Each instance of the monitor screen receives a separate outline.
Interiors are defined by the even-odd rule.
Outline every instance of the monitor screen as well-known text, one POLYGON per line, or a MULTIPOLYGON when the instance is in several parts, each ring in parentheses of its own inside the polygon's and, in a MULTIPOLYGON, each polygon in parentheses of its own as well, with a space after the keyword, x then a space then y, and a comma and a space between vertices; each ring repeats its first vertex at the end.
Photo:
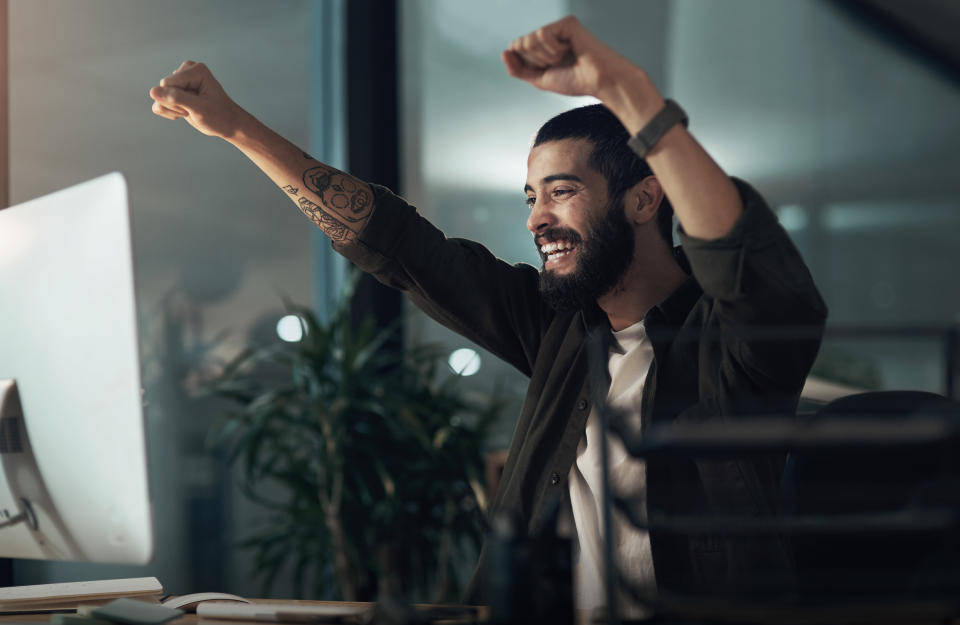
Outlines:
POLYGON ((148 490, 130 226, 126 181, 118 172, 0 211, 0 426, 0 556, 8 557, 146 564, 152 557, 153 533, 148 490))

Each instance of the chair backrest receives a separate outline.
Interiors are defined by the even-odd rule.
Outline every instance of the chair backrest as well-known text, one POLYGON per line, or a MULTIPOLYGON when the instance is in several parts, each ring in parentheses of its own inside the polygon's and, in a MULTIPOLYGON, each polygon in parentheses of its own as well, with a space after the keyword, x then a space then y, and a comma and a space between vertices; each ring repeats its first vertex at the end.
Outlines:
MULTIPOLYGON (((930 444, 906 446, 812 450, 790 453, 782 481, 786 514, 831 516, 870 513, 879 514, 901 511, 920 511, 949 503, 959 478, 960 450, 956 439, 930 444)), ((802 591, 813 594, 886 593, 923 592, 960 582, 960 561, 949 561, 958 554, 958 528, 942 531, 828 533, 797 536, 793 541, 802 591)), ((895 418, 925 415, 938 415, 960 422, 960 404, 937 394, 917 391, 885 391, 863 393, 834 400, 818 411, 817 418, 836 416, 850 417, 895 418)))
POLYGON ((864 415, 868 416, 879 415, 891 415, 898 416, 920 414, 957 414, 960 404, 939 394, 922 391, 875 391, 846 396, 835 400, 825 405, 818 411, 818 415, 864 415))

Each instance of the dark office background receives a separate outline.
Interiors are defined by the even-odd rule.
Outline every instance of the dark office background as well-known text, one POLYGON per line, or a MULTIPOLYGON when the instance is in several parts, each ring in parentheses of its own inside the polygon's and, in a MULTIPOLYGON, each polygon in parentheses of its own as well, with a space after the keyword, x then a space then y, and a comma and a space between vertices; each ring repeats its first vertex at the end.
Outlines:
MULTIPOLYGON (((9 203, 16 203, 116 169, 125 172, 131 186, 157 541, 157 560, 148 568, 17 562, 15 583, 155 574, 174 594, 207 589, 257 595, 247 559, 232 544, 263 515, 235 492, 229 472, 202 444, 213 415, 188 397, 204 359, 231 354, 255 335, 269 332, 283 308, 281 295, 324 309, 335 299, 344 268, 293 205, 231 147, 151 115, 148 89, 187 58, 207 62, 236 101, 319 158, 398 189, 450 235, 478 239, 508 261, 536 262, 521 195, 529 138, 548 116, 581 102, 536 91, 505 76, 498 54, 511 38, 570 12, 648 71, 664 92, 680 101, 691 117, 690 128, 728 172, 749 180, 764 193, 801 249, 832 311, 828 336, 815 372, 827 380, 854 388, 950 391, 960 300, 954 275, 960 256, 956 241, 960 223, 960 92, 956 36, 960 12, 950 0, 910 2, 627 0, 448 1, 236 0, 132 2, 125 0, 10 0, 3 42, 8 54, 9 135, 9 203), (229 337, 207 354, 210 338, 225 330, 229 337)), ((404 315, 406 344, 439 341, 451 351, 471 345, 432 323, 391 294, 363 286, 358 304, 387 318, 404 315)), ((526 381, 482 350, 480 371, 463 381, 474 394, 501 388, 512 404, 487 444, 491 450, 505 447, 526 381)))

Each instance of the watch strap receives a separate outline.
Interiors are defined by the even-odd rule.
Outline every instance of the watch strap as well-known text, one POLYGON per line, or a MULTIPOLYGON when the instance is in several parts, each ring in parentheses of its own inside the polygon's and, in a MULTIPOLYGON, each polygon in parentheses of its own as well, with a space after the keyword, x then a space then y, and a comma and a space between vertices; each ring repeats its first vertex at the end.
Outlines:
POLYGON ((664 108, 659 111, 640 131, 628 140, 628 145, 640 158, 645 158, 647 154, 662 138, 672 127, 679 123, 686 127, 688 123, 688 117, 681 107, 672 99, 666 99, 664 108))

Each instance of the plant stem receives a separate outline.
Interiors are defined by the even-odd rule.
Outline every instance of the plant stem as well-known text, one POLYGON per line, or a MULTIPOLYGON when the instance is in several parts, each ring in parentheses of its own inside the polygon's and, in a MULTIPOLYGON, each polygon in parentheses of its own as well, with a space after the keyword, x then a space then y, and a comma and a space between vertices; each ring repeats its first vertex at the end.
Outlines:
POLYGON ((347 551, 347 542, 339 515, 335 510, 331 510, 324 504, 327 528, 330 533, 334 554, 334 563, 340 588, 342 600, 347 601, 357 601, 356 586, 350 568, 347 551))
POLYGON ((441 602, 445 600, 449 589, 449 560, 451 559, 453 544, 453 539, 451 526, 456 509, 455 503, 449 497, 446 502, 444 514, 444 522, 438 554, 437 567, 437 576, 434 591, 434 602, 441 602))
POLYGON ((322 411, 320 417, 321 428, 324 434, 327 460, 333 466, 330 472, 334 477, 334 483, 331 488, 328 478, 328 471, 324 470, 322 462, 317 464, 318 498, 324 513, 325 521, 331 540, 334 556, 334 565, 341 594, 341 599, 345 601, 357 601, 357 591, 349 561, 347 540, 340 517, 340 505, 342 497, 342 464, 338 453, 336 440, 332 432, 329 420, 322 411))

